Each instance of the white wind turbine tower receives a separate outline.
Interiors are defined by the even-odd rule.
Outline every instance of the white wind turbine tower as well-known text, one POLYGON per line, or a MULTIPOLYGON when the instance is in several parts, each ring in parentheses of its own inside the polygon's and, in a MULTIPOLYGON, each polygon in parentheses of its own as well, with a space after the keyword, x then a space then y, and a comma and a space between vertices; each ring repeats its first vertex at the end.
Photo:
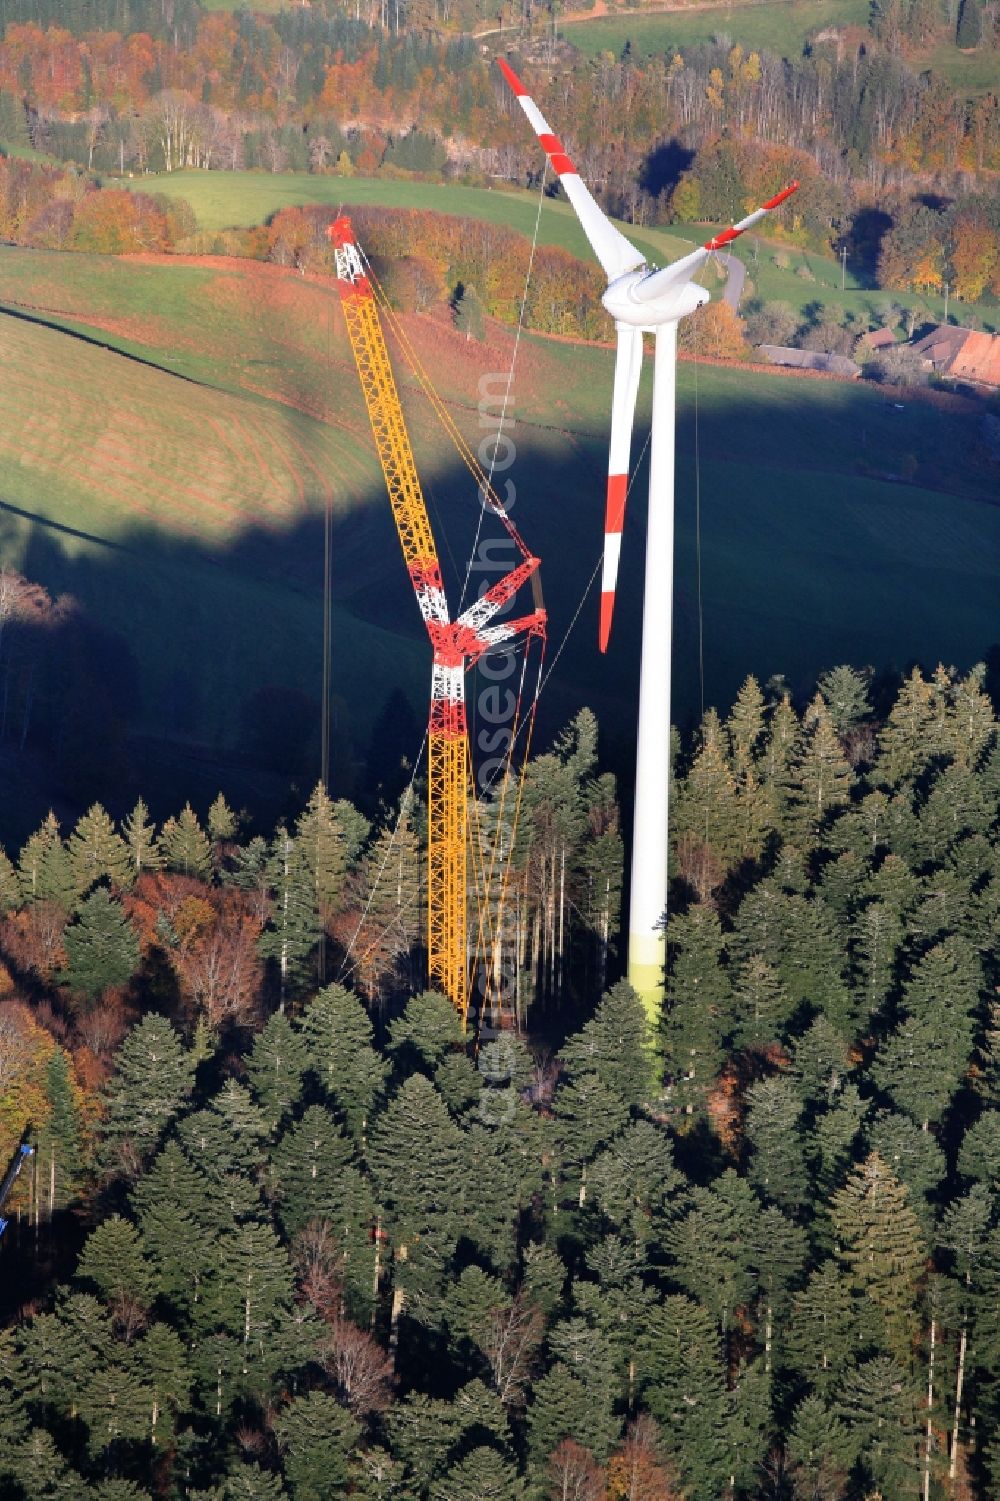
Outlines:
POLYGON ((667 906, 668 806, 672 624, 676 376, 676 332, 678 321, 709 300, 709 293, 691 280, 712 252, 729 243, 789 197, 799 185, 791 183, 761 208, 662 270, 648 267, 644 255, 613 225, 595 201, 538 108, 508 63, 498 58, 500 68, 546 152, 609 283, 601 301, 616 323, 617 339, 606 512, 600 624, 600 650, 606 651, 612 618, 627 487, 633 419, 641 370, 643 333, 655 334, 651 443, 628 945, 628 978, 641 997, 652 1021, 656 1021, 663 992, 665 953, 664 920, 667 906))

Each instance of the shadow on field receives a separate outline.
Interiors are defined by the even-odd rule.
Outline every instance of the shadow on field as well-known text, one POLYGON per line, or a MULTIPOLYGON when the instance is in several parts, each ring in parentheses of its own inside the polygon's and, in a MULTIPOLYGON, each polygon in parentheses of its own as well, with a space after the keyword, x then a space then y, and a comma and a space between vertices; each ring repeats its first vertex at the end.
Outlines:
MULTIPOLYGON (((66 822, 96 798, 120 816, 141 792, 159 819, 190 799, 201 814, 219 790, 266 826, 298 809, 319 774, 323 647, 324 520, 319 493, 305 494, 301 518, 286 529, 260 526, 220 549, 141 526, 115 542, 14 506, 0 507, 0 551, 47 595, 4 623, 0 637, 0 761, 12 794, 0 803, 0 842, 16 845, 53 804, 66 822)), ((702 404, 696 453, 691 367, 683 367, 678 446, 674 675, 674 721, 687 731, 709 703, 725 712, 746 675, 783 675, 795 694, 806 696, 820 672, 841 661, 883 668, 943 659, 963 669, 984 657, 995 635, 995 581, 1000 568, 1000 508, 987 503, 995 486, 977 448, 977 411, 894 403, 868 390, 821 407, 793 381, 774 381, 774 400, 702 404), (939 483, 964 494, 933 493, 939 483)), ((639 469, 626 519, 615 629, 607 657, 597 652, 597 597, 606 459, 603 440, 526 426, 518 428, 516 519, 542 562, 550 641, 536 750, 584 703, 599 715, 604 763, 628 781, 632 765, 647 471, 639 469)), ((419 750, 430 670, 430 653, 406 577, 384 491, 332 519, 332 788, 362 801, 394 790, 394 768, 419 750)), ((476 534, 477 508, 465 470, 434 474, 427 494, 453 606, 476 534)), ((514 560, 488 525, 473 561, 472 589, 494 583, 514 560)), ((468 683, 473 731, 478 731, 481 679, 468 683)))

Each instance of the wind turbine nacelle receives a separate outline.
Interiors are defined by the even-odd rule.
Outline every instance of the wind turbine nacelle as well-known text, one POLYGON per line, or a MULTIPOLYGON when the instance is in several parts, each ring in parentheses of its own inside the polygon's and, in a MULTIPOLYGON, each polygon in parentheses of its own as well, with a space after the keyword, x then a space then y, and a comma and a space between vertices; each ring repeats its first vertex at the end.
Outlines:
POLYGON ((642 297, 640 289, 661 273, 643 269, 628 273, 612 282, 602 297, 602 304, 617 322, 652 330, 659 326, 688 316, 710 300, 709 292, 689 279, 656 290, 656 296, 642 297))

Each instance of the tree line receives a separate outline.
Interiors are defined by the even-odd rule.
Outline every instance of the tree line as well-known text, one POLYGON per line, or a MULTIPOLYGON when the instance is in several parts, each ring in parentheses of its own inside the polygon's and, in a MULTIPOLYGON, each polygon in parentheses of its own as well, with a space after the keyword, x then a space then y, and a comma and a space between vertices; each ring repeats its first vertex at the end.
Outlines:
MULTIPOLYGON (((316 1501, 333 1493, 380 1501, 690 1501, 991 1496, 1000 1482, 998 987, 1000 746, 983 672, 913 671, 874 713, 868 675, 842 666, 826 674, 808 705, 748 678, 728 716, 709 711, 691 744, 677 743, 666 1003, 654 1033, 630 988, 575 960, 569 1033, 544 1028, 545 1006, 529 1011, 532 1031, 485 1032, 474 1051, 449 1003, 400 971, 394 994, 365 991, 359 970, 320 978, 302 914, 338 909, 352 880, 368 895, 385 859, 353 811, 316 793, 294 828, 248 842, 220 798, 203 828, 190 808, 155 831, 140 806, 119 830, 96 808, 64 840, 51 819, 2 870, 7 995, 0 1005, 0 1130, 5 1151, 28 1129, 37 1148, 4 1252, 12 1316, 20 1277, 36 1291, 0 1338, 0 1495, 19 1501, 54 1498, 316 1501), (227 1008, 197 958, 214 933, 249 926, 249 966, 273 966, 266 1002, 227 1008), (71 1231, 82 1216, 80 1249, 56 1281, 50 1256, 71 1231), (57 949, 58 994, 36 966, 48 927, 57 949)), ((584 715, 534 767, 516 879, 539 902, 517 922, 558 942, 560 891, 577 912, 605 885, 592 837, 614 792, 596 776, 594 722, 584 715)), ((537 957, 553 998, 560 959, 540 947, 537 957)))
MULTIPOLYGON (((109 173, 171 171, 178 167, 440 172, 532 182, 541 170, 537 152, 492 65, 468 38, 381 24, 312 6, 271 17, 215 12, 201 16, 193 32, 85 31, 12 20, 0 41, 0 113, 38 149, 109 173)), ((639 59, 630 49, 539 76, 529 68, 530 84, 563 130, 574 157, 608 208, 634 222, 730 219, 794 174, 804 185, 776 231, 817 247, 851 236, 875 268, 881 234, 933 198, 956 203, 987 191, 1000 160, 1000 110, 995 92, 967 99, 938 75, 909 66, 900 36, 875 10, 872 30, 854 37, 818 35, 799 58, 743 49, 724 38, 639 59)), ((996 202, 985 221, 996 252, 996 202)))

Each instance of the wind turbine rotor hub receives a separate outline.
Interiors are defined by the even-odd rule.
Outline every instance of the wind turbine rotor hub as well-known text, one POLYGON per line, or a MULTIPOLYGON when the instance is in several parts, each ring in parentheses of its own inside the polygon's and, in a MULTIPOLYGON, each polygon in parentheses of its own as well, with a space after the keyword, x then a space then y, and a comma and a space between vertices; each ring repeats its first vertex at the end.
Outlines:
POLYGON ((640 289, 659 274, 644 267, 618 278, 611 283, 602 298, 602 304, 618 323, 650 330, 689 315, 710 300, 709 292, 690 280, 666 287, 648 300, 641 297, 640 289))

